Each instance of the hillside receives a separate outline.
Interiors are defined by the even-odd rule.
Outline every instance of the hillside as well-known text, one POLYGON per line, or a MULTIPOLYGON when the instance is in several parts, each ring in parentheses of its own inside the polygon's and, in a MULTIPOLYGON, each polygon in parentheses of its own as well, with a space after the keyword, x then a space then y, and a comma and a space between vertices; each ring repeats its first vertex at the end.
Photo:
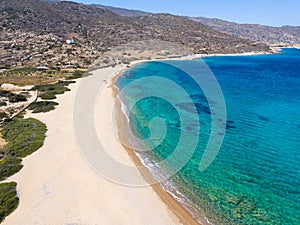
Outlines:
POLYGON ((210 19, 202 17, 198 17, 196 18, 190 18, 193 20, 201 23, 208 26, 213 29, 229 34, 242 38, 259 42, 261 42, 272 45, 290 45, 300 43, 300 26, 289 26, 277 27, 267 26, 255 24, 240 24, 226 21, 218 19, 210 19))
POLYGON ((156 40, 178 44, 196 53, 231 53, 255 51, 268 51, 268 47, 263 44, 255 44, 249 41, 216 31, 204 25, 184 17, 175 16, 167 14, 158 14, 133 17, 126 17, 118 15, 108 10, 90 5, 86 5, 72 2, 60 1, 48 2, 40 0, 0 0, 0 66, 8 66, 15 67, 45 65, 54 67, 58 66, 63 67, 87 67, 97 58, 103 56, 102 52, 105 52, 115 47, 133 42, 149 40, 156 40), (73 38, 76 44, 71 46, 65 43, 66 39, 70 39, 73 38))
POLYGON ((104 9, 108 10, 118 15, 128 17, 132 17, 141 16, 150 15, 154 13, 152 13, 139 10, 135 10, 122 8, 117 7, 107 6, 96 4, 92 6, 95 6, 104 9))
MULTIPOLYGON (((223 20, 217 19, 212 19, 201 17, 191 17, 190 19, 208 26, 213 29, 238 37, 249 40, 254 41, 265 43, 269 45, 290 45, 294 43, 300 43, 300 26, 288 26, 278 27, 266 26, 255 24, 240 24, 223 20)), ((136 16, 153 15, 153 13, 135 10, 131 10, 109 6, 97 5, 101 8, 106 9, 121 16, 134 17, 136 16)))

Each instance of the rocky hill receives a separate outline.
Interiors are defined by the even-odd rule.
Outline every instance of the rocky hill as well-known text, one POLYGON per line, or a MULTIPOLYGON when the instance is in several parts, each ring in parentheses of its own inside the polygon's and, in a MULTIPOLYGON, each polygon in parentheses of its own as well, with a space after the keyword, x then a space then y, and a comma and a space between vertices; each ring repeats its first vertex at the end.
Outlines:
POLYGON ((201 23, 208 26, 213 29, 229 34, 242 38, 259 42, 261 42, 272 45, 290 45, 300 43, 300 26, 287 26, 277 27, 267 26, 255 24, 240 24, 226 21, 218 19, 210 19, 202 17, 198 17, 196 18, 190 18, 193 20, 201 23))
MULTIPOLYGON (((286 26, 278 27, 266 26, 255 24, 240 24, 223 20, 217 19, 212 19, 201 17, 191 17, 190 19, 201 23, 208 26, 213 29, 245 39, 265 43, 269 45, 291 45, 296 43, 300 43, 300 26, 286 26)), ((119 15, 125 16, 132 17, 136 16, 153 15, 153 13, 135 10, 131 10, 120 8, 108 6, 98 5, 102 8, 110 11, 119 15)))
POLYGON ((179 44, 195 53, 232 53, 254 51, 268 51, 268 46, 262 44, 256 43, 216 31, 200 23, 196 22, 184 17, 175 16, 167 14, 160 14, 146 15, 134 17, 126 17, 118 15, 108 10, 90 5, 86 5, 72 2, 62 1, 22 0, 0 0, 0 66, 10 66, 12 67, 45 65, 50 66, 68 66, 87 67, 94 59, 102 56, 102 53, 107 51, 114 47, 134 42, 149 40, 157 40, 179 44), (66 39, 74 39, 75 43, 71 46, 66 45, 66 39))
POLYGON ((117 7, 107 6, 96 4, 92 6, 95 6, 104 9, 108 10, 118 15, 128 17, 132 17, 141 16, 150 15, 154 13, 152 13, 139 10, 135 10, 122 8, 117 7))

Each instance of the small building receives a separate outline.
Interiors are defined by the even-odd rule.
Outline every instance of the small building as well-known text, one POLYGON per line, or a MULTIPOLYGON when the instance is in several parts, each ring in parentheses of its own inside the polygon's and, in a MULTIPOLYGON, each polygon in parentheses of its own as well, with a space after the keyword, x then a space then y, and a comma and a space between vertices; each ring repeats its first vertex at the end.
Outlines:
POLYGON ((161 54, 165 55, 169 55, 171 53, 167 50, 163 50, 162 49, 161 54))
POLYGON ((75 41, 72 39, 70 39, 65 41, 67 42, 65 43, 70 44, 75 44, 75 41))
POLYGON ((44 66, 40 66, 35 69, 42 71, 48 70, 48 67, 44 66))

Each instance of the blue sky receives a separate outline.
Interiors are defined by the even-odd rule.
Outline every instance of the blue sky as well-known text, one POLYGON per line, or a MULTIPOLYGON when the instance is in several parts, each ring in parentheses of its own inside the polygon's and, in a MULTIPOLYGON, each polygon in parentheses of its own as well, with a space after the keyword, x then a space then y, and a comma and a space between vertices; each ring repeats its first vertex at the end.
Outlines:
POLYGON ((131 9, 135 9, 153 12, 165 12, 177 15, 194 16, 201 16, 211 18, 218 18, 241 23, 255 23, 274 26, 291 25, 300 25, 300 0, 219 0, 153 0, 149 1, 141 0, 72 0, 74 1, 88 4, 95 3, 131 9))

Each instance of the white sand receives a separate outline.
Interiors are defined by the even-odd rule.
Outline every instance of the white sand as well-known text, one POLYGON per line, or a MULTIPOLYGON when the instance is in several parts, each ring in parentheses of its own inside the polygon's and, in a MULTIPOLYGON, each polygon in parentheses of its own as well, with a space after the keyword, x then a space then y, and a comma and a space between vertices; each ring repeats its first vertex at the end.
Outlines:
MULTIPOLYGON (((20 204, 16 210, 4 220, 3 225, 37 224, 46 225, 74 224, 91 225, 100 224, 107 225, 128 224, 132 225, 149 224, 179 224, 179 220, 161 200, 151 187, 137 188, 126 187, 107 181, 94 172, 86 163, 77 147, 73 127, 73 107, 75 95, 79 82, 70 86, 72 91, 60 96, 56 101, 60 103, 56 110, 46 113, 29 115, 47 124, 48 131, 44 146, 33 154, 25 158, 23 162, 24 166, 20 172, 7 180, 18 182, 17 188, 20 199, 20 204)), ((111 88, 107 88, 105 82, 101 82, 105 85, 98 99, 96 123, 98 132, 109 143, 115 157, 131 165, 133 165, 128 155, 118 141, 113 131, 111 112, 114 102, 111 88)), ((97 70, 97 75, 102 81, 116 72, 120 67, 97 70)))

